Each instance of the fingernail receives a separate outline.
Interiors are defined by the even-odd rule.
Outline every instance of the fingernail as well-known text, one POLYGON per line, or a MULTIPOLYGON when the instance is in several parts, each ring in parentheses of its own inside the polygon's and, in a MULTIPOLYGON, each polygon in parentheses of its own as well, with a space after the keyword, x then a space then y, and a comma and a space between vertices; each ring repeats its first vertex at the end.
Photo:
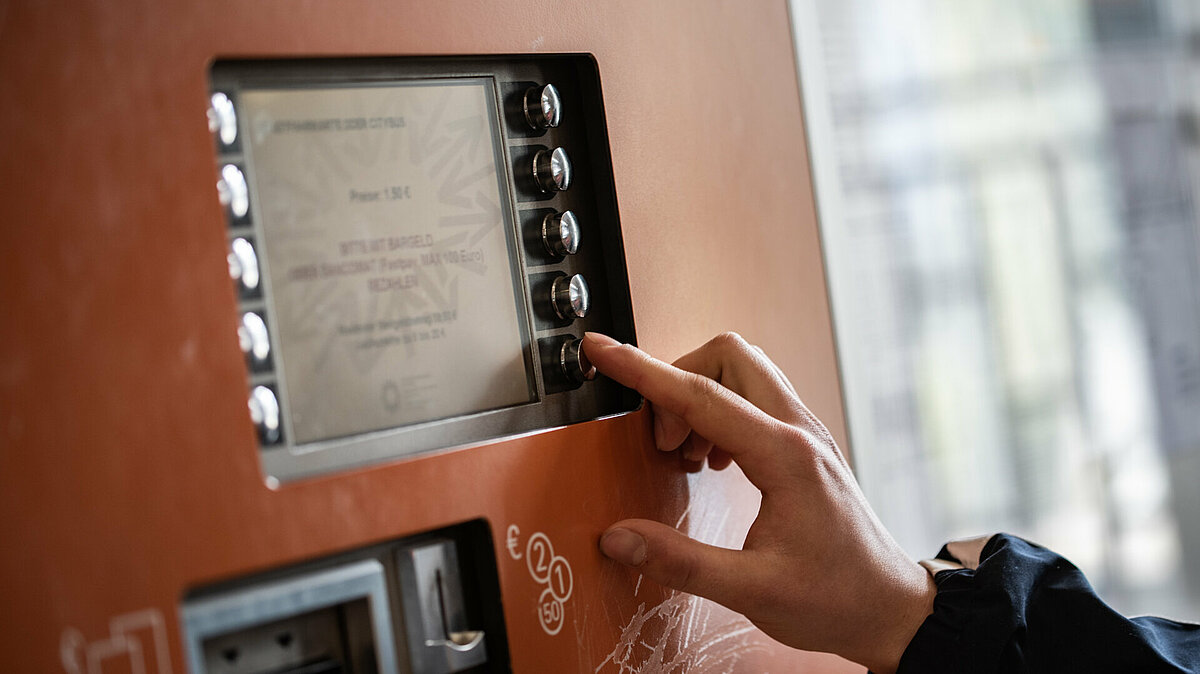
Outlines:
POLYGON ((584 338, 598 346, 603 347, 620 345, 620 342, 604 334, 595 332, 585 332, 584 338))
POLYGON ((639 535, 627 529, 621 528, 615 528, 605 533, 600 542, 601 551, 610 558, 625 565, 638 567, 646 560, 646 545, 644 539, 639 535))

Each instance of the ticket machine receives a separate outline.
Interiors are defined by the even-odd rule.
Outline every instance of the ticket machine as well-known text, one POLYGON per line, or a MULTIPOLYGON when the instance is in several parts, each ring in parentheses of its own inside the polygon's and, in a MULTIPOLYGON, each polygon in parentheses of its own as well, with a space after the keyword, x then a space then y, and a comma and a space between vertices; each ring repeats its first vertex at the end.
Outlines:
POLYGON ((737 547, 756 511, 759 495, 737 470, 700 471, 654 449, 648 409, 637 393, 595 374, 579 344, 584 331, 600 331, 671 360, 723 330, 737 330, 771 354, 843 445, 844 428, 787 3, 392 2, 155 2, 13 2, 0 9, 5 219, 0 294, 7 318, 0 334, 0 595, 5 617, 0 639, 8 672, 235 674, 320 673, 854 671, 843 660, 783 648, 719 605, 662 588, 605 559, 596 549, 600 531, 621 517, 654 517, 709 543, 737 547))

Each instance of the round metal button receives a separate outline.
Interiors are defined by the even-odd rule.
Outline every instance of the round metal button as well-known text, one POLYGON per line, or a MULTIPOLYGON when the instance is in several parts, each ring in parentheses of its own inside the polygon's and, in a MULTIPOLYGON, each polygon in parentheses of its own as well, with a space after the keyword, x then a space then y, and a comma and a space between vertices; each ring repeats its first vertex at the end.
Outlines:
POLYGON ((561 99, 557 90, 551 83, 540 87, 532 87, 526 91, 524 99, 524 112, 526 120, 530 127, 535 130, 541 130, 559 125, 561 117, 561 99))
POLYGON ((270 342, 267 328, 261 316, 254 312, 245 312, 237 330, 241 349, 247 357, 251 367, 260 368, 267 364, 270 354, 270 342))
POLYGON ((209 128, 217 137, 224 146, 232 145, 237 140, 237 118, 233 103, 225 93, 217 92, 211 95, 208 117, 209 128))
POLYGON ((231 242, 230 251, 227 257, 230 275, 237 285, 240 292, 245 295, 255 292, 258 288, 260 280, 259 268, 256 253, 252 245, 248 240, 238 237, 231 242))
POLYGON ((594 379, 597 370, 591 363, 582 349, 582 339, 573 339, 564 342, 561 349, 560 362, 563 373, 572 381, 580 383, 594 379))
POLYGON ((268 445, 277 443, 281 439, 280 424, 280 409, 276 396, 270 388, 261 385, 253 388, 248 401, 249 410, 251 418, 256 427, 262 444, 268 445))
POLYGON ((564 275, 555 278, 551 286, 551 300, 556 314, 561 318, 567 320, 572 320, 586 317, 590 307, 590 296, 588 286, 583 276, 578 273, 570 276, 564 275))
POLYGON ((572 211, 567 210, 560 213, 551 213, 544 218, 542 226, 542 239, 547 251, 553 256, 562 257, 575 254, 578 249, 581 234, 577 218, 572 211))
POLYGON ((552 151, 540 150, 534 156, 532 170, 534 181, 543 192, 563 191, 569 188, 572 178, 572 169, 570 161, 566 152, 561 146, 552 151))
POLYGON ((233 217, 242 218, 247 214, 249 206, 248 185, 242 172, 235 164, 227 164, 222 168, 221 177, 218 181, 217 188, 220 202, 228 208, 233 217))

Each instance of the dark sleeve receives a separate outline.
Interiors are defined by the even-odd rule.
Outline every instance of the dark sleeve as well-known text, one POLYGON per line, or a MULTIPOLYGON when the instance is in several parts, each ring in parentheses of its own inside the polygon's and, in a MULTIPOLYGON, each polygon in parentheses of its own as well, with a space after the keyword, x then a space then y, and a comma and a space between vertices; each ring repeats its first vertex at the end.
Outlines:
MULTIPOLYGON (((1200 626, 1149 617, 1127 619, 1112 609, 1097 596, 1081 571, 1062 557, 1046 549, 1013 536, 998 534, 989 539, 980 552, 977 567, 938 571, 934 577, 938 590, 932 614, 925 620, 902 657, 897 674, 987 672, 1179 672, 1200 673, 1200 626)), ((955 561, 945 546, 938 558, 955 561)))

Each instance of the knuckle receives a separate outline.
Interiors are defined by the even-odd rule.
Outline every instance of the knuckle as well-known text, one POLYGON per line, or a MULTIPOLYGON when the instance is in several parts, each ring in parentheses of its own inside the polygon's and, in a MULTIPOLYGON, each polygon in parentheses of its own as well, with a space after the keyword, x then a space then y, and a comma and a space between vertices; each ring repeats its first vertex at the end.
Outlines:
POLYGON ((725 331, 712 338, 709 343, 718 349, 730 351, 741 351, 748 348, 748 343, 741 335, 733 331, 725 331))
POLYGON ((795 450, 792 455, 797 462, 795 466, 801 474, 818 480, 833 474, 841 473, 846 467, 836 446, 827 435, 811 429, 789 426, 787 443, 795 450))
POLYGON ((806 453, 810 453, 812 444, 808 434, 802 428, 788 424, 785 424, 782 434, 785 444, 797 450, 802 450, 806 453))
POLYGON ((710 343, 722 362, 722 378, 728 376, 738 379, 738 372, 744 370, 747 366, 761 370, 765 368, 764 362, 770 363, 761 350, 752 345, 737 332, 729 331, 720 334, 713 338, 710 343))
POLYGON ((782 433, 784 445, 792 450, 788 453, 796 463, 794 465, 806 473, 818 469, 824 451, 823 444, 809 431, 801 427, 785 424, 782 433))

